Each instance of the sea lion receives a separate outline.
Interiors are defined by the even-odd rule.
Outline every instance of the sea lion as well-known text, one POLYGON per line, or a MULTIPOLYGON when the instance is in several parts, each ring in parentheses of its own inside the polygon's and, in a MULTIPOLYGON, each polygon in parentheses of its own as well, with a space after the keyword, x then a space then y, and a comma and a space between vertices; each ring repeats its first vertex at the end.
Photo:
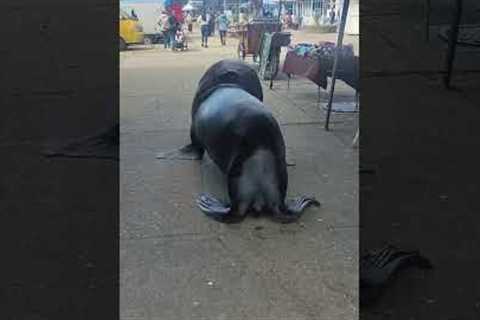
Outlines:
POLYGON ((274 218, 285 223, 295 221, 309 205, 319 206, 319 202, 312 197, 300 197, 285 202, 288 182, 287 166, 284 140, 278 123, 268 109, 264 107, 261 84, 255 71, 243 63, 235 60, 223 60, 210 67, 200 81, 198 90, 192 106, 191 143, 174 153, 162 158, 201 159, 205 151, 219 168, 227 177, 228 192, 230 203, 225 204, 209 195, 203 194, 198 197, 197 204, 204 213, 217 220, 224 222, 233 222, 242 220, 250 211, 271 213, 274 218))
MULTIPOLYGON (((261 84, 255 70, 247 65, 236 60, 225 59, 215 63, 209 67, 200 80, 193 101, 191 109, 191 120, 193 125, 195 121, 195 116, 201 104, 220 86, 234 85, 244 90, 258 99, 263 102, 263 92, 261 84)), ((194 127, 192 125, 190 134, 192 143, 178 150, 171 151, 157 154, 157 158, 162 159, 171 159, 198 160, 202 159, 202 151, 195 148, 199 145, 196 141, 196 137, 192 130, 194 127)))

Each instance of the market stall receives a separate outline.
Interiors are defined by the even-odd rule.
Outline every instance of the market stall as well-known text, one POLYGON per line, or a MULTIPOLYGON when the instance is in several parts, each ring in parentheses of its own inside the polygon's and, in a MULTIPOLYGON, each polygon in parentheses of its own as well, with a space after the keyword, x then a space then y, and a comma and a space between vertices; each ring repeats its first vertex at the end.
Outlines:
POLYGON ((255 62, 259 53, 261 45, 263 34, 277 32, 281 31, 281 25, 277 20, 268 19, 262 18, 264 19, 255 19, 245 25, 241 25, 236 28, 240 38, 237 50, 239 58, 245 59, 246 55, 252 55, 255 62))
MULTIPOLYGON (((317 44, 307 44, 303 43, 289 48, 283 66, 283 72, 287 74, 289 78, 288 83, 289 87, 291 75, 295 75, 307 78, 318 86, 326 90, 327 88, 327 77, 331 77, 333 69, 335 49, 335 44, 330 42, 321 42, 317 44)), ((337 74, 337 78, 342 80, 355 90, 358 90, 358 75, 359 57, 354 55, 353 49, 353 45, 345 45, 340 50, 337 74)))
POLYGON ((281 48, 289 45, 291 40, 291 34, 287 32, 276 32, 272 33, 264 33, 262 39, 259 54, 260 60, 259 73, 261 77, 265 80, 270 80, 270 88, 272 88, 273 80, 276 76, 279 70, 280 56, 281 48))

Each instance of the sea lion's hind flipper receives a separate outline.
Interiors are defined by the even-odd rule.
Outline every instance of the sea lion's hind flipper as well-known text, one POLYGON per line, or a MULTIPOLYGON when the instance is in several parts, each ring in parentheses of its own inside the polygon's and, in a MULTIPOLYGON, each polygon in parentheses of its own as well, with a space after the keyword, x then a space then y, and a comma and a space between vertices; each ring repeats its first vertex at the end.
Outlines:
POLYGON ((421 255, 418 251, 400 251, 398 248, 388 245, 383 248, 375 252, 369 252, 360 259, 360 275, 359 273, 361 293, 360 297, 360 304, 364 306, 373 304, 377 301, 393 276, 401 269, 415 266, 424 269, 430 269, 434 267, 429 260, 421 255))
POLYGON ((415 266, 424 269, 430 269, 433 267, 429 260, 422 256, 416 251, 407 252, 398 250, 396 247, 389 245, 374 253, 370 253, 366 255, 361 259, 360 268, 360 279, 362 284, 367 287, 378 286, 384 286, 395 273, 401 269, 415 266))
POLYGON ((208 216, 217 220, 223 220, 227 217, 231 215, 231 208, 210 195, 205 194, 201 194, 196 200, 198 207, 208 216))
POLYGON ((202 148, 189 144, 179 149, 158 153, 156 156, 157 159, 180 160, 201 160, 203 156, 204 151, 202 148))
POLYGON ((292 215, 301 215, 301 214, 304 210, 310 206, 314 206, 318 207, 320 206, 320 202, 319 202, 313 197, 300 196, 286 202, 288 212, 292 215))
POLYGON ((286 201, 286 208, 285 212, 275 212, 273 218, 282 223, 291 223, 297 221, 302 214, 305 209, 310 206, 320 206, 320 204, 314 197, 308 197, 302 196, 286 201))

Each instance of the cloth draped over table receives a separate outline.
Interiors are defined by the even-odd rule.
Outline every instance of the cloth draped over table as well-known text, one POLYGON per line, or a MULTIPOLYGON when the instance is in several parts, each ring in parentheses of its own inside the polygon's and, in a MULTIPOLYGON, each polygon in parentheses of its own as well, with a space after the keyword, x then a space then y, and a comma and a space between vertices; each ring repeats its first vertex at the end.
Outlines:
POLYGON ((265 33, 262 38, 261 45, 259 52, 260 58, 260 64, 259 73, 261 77, 265 80, 270 80, 271 76, 275 77, 278 70, 278 66, 280 58, 280 51, 282 46, 289 46, 291 39, 290 40, 291 34, 287 32, 276 32, 272 33, 265 33))

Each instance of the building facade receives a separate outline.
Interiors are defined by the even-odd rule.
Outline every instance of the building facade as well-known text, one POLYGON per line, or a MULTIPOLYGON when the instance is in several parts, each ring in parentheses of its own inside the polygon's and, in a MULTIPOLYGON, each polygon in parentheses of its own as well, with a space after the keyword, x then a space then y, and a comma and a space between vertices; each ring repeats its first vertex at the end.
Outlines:
POLYGON ((359 0, 350 0, 350 4, 347 16, 346 27, 345 32, 346 34, 355 35, 359 35, 359 0))
POLYGON ((343 0, 295 0, 292 9, 292 13, 299 17, 303 26, 313 26, 328 25, 337 24, 339 17, 341 8, 343 4, 343 0))

